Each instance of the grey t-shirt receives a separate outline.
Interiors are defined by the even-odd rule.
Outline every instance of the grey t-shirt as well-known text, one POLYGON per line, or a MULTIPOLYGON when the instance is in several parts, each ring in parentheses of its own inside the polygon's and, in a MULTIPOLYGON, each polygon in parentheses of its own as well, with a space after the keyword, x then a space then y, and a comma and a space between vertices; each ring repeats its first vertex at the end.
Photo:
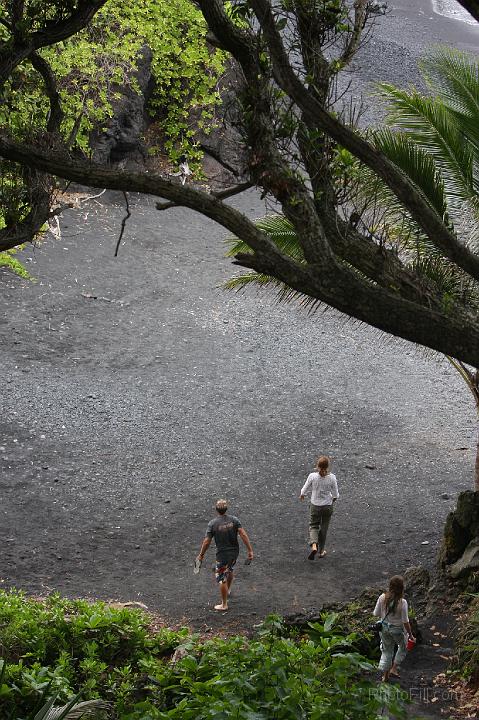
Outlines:
POLYGON ((217 517, 209 522, 205 536, 211 539, 214 538, 216 545, 216 558, 218 562, 228 562, 237 558, 239 553, 238 534, 238 529, 242 527, 241 523, 237 517, 226 514, 217 517))

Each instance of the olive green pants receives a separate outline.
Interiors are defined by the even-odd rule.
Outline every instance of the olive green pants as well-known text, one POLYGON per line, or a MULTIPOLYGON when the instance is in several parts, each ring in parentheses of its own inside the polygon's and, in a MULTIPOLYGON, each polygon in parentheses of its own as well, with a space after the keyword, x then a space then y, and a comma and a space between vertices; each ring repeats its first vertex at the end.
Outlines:
POLYGON ((319 552, 323 551, 325 546, 326 538, 330 521, 333 511, 333 505, 318 506, 311 503, 310 506, 310 524, 309 528, 310 540, 310 544, 317 543, 319 552))

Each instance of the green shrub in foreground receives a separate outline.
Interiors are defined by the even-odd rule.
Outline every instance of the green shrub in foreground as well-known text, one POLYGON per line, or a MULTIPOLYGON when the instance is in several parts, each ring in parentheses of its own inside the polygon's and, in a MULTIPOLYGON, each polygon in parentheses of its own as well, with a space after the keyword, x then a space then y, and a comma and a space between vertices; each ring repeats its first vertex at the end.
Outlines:
POLYGON ((134 691, 136 679, 144 673, 143 664, 152 665, 161 662, 161 657, 172 652, 186 635, 187 631, 173 632, 167 629, 153 635, 148 632, 148 617, 142 612, 125 608, 117 609, 99 602, 91 603, 82 600, 70 601, 55 595, 42 602, 25 597, 22 592, 0 593, 0 655, 7 662, 0 694, 2 705, 2 719, 17 718, 34 706, 48 687, 57 694, 59 702, 65 702, 82 688, 86 697, 113 700, 120 708, 134 691))
POLYGON ((354 650, 356 635, 340 635, 334 629, 335 615, 326 616, 323 622, 311 625, 307 634, 287 633, 279 618, 273 616, 266 621, 255 639, 236 637, 203 641, 185 631, 160 630, 157 634, 148 632, 148 616, 137 610, 112 608, 99 602, 71 601, 54 596, 42 603, 29 599, 19 592, 0 593, 0 651, 6 663, 0 694, 3 720, 26 718, 49 695, 57 694, 58 704, 66 702, 82 688, 84 699, 101 698, 114 704, 119 720, 189 720, 236 718, 240 720, 298 719, 323 720, 371 720, 377 717, 384 705, 389 706, 390 715, 400 716, 402 711, 388 695, 388 688, 379 689, 369 676, 373 666, 354 650), (179 646, 181 659, 174 663, 169 660, 173 650, 179 646))

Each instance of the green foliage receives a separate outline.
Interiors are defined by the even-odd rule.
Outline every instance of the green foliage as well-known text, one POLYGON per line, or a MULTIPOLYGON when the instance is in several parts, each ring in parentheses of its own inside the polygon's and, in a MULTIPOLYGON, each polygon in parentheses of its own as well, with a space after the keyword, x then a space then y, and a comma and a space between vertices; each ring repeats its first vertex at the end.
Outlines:
POLYGON ((479 685, 479 595, 475 595, 472 603, 469 608, 465 619, 462 623, 457 642, 457 651, 458 667, 462 676, 475 687, 479 685))
POLYGON ((372 664, 355 650, 358 637, 356 633, 344 634, 335 629, 336 615, 325 615, 321 622, 311 624, 305 633, 287 630, 278 616, 270 616, 253 639, 243 637, 217 638, 204 642, 184 631, 161 630, 154 635, 147 630, 148 617, 136 610, 111 608, 99 602, 69 601, 53 595, 43 603, 26 598, 21 592, 0 593, 0 624, 1 652, 6 662, 0 682, 0 698, 4 720, 27 718, 51 696, 50 703, 77 703, 79 688, 88 699, 100 698, 113 703, 119 720, 201 720, 234 717, 240 720, 336 720, 374 720, 383 707, 389 708, 389 716, 400 717, 403 713, 394 698, 377 689, 371 679, 372 664), (180 660, 172 663, 169 658, 174 648, 178 648, 180 660))
MULTIPOLYGON (((373 141, 413 182, 452 231, 460 235, 462 241, 475 250, 479 245, 479 64, 476 58, 455 50, 439 48, 429 54, 421 64, 423 75, 433 95, 426 98, 415 89, 404 91, 386 83, 379 86, 379 93, 387 103, 388 122, 395 127, 394 133, 388 130, 373 134, 373 141)), ((379 201, 386 208, 382 221, 402 230, 402 251, 409 252, 412 269, 420 276, 432 282, 442 295, 443 305, 446 312, 457 302, 475 309, 479 304, 479 287, 442 256, 441 252, 427 240, 422 232, 406 215, 388 189, 375 178, 379 201)), ((372 180, 370 172, 366 171, 365 176, 372 180)))
MULTIPOLYGON (((58 81, 65 118, 62 128, 64 138, 73 140, 87 153, 90 131, 106 125, 112 114, 112 106, 122 85, 137 88, 134 73, 140 56, 146 45, 152 50, 152 73, 155 83, 152 112, 161 112, 161 125, 166 135, 168 148, 173 156, 184 153, 198 156, 191 144, 193 129, 189 124, 189 113, 196 111, 195 126, 202 128, 209 124, 218 100, 216 82, 223 69, 223 55, 217 51, 210 51, 204 40, 206 29, 202 15, 189 0, 154 0, 125 3, 120 0, 110 0, 87 27, 68 40, 42 50, 42 54, 50 64, 58 81)), ((49 103, 42 90, 42 81, 26 61, 16 71, 7 86, 6 101, 0 109, 0 124, 17 131, 44 125, 49 103)))
MULTIPOLYGON (((205 41, 206 28, 202 15, 190 0, 134 0, 131 4, 119 0, 111 0, 95 15, 89 26, 67 40, 38 51, 49 64, 56 78, 64 117, 61 126, 61 133, 64 143, 89 155, 90 133, 107 128, 122 87, 139 89, 135 74, 141 56, 147 46, 152 52, 151 70, 155 86, 149 110, 158 122, 164 148, 175 162, 183 154, 188 156, 192 169, 197 168, 201 153, 194 141, 195 130, 200 129, 208 132, 212 125, 216 107, 219 102, 217 83, 224 67, 224 54, 209 47, 205 41)), ((16 68, 4 87, 0 107, 0 126, 19 139, 36 139, 46 126, 50 106, 41 77, 26 60, 16 68)), ((13 211, 22 209, 25 199, 29 211, 28 186, 18 168, 2 166, 1 176, 5 178, 0 193, 0 223, 13 224, 13 211)), ((59 19, 75 6, 76 2, 47 4, 31 0, 26 2, 25 32, 35 30, 49 20, 59 19)), ((6 28, 0 24, 0 41, 9 40, 6 28)), ((16 212, 20 221, 26 214, 16 212)), ((6 11, 1 11, 7 21, 6 11)))
MULTIPOLYGON (((156 708, 146 703, 139 704, 132 713, 126 715, 125 720, 150 720, 225 718, 277 720, 335 718, 359 720, 376 717, 384 701, 382 694, 374 692, 373 687, 366 674, 373 668, 367 660, 350 649, 353 638, 335 634, 332 629, 334 620, 331 616, 311 627, 312 637, 288 637, 279 618, 272 616, 263 626, 257 639, 250 640, 240 637, 212 640, 194 648, 161 679, 158 690, 161 706, 156 708)), ((402 711, 391 698, 390 707, 391 715, 398 716, 402 711)))
POLYGON ((16 252, 21 249, 21 247, 9 250, 0 253, 0 267, 5 267, 12 271, 15 274, 25 279, 32 280, 34 279, 28 272, 24 266, 15 256, 16 252))
POLYGON ((81 688, 89 698, 113 699, 119 708, 134 693, 136 680, 143 674, 145 662, 151 666, 156 666, 162 656, 184 640, 185 632, 161 631, 153 637, 148 633, 148 618, 143 613, 125 608, 117 609, 98 603, 66 600, 54 595, 42 603, 26 598, 21 592, 0 593, 0 622, 1 652, 7 663, 0 694, 4 697, 6 720, 17 718, 16 712, 21 710, 26 712, 37 704, 47 689, 57 697, 59 702, 66 702, 81 688))

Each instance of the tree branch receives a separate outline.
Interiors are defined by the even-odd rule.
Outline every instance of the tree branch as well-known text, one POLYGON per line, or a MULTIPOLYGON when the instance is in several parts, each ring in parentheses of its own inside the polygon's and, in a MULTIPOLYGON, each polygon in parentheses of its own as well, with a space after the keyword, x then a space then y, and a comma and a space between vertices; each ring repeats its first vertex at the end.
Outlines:
MULTIPOLYGON (((7 222, 6 226, 0 230, 0 250, 4 251, 24 243, 33 241, 52 214, 51 209, 52 188, 50 178, 43 173, 33 170, 23 170, 23 181, 25 188, 28 192, 30 209, 25 217, 11 222, 7 222)), ((46 128, 48 133, 53 134, 59 130, 63 116, 59 94, 57 89, 55 77, 49 65, 44 58, 34 51, 27 57, 33 67, 42 77, 50 106, 50 110, 46 128)), ((17 11, 21 12, 20 6, 17 11)))
MULTIPOLYGON (((213 198, 223 200, 241 193, 250 188, 253 187, 253 183, 248 181, 238 185, 225 189, 221 191, 215 192, 208 194, 213 198)), ((157 203, 155 208, 161 211, 180 206, 178 203, 172 202, 168 202, 166 203, 157 203)))
POLYGON ((243 94, 243 103, 247 108, 247 143, 251 149, 249 169, 251 177, 255 184, 262 187, 281 203, 284 214, 293 224, 307 261, 323 267, 324 271, 332 272, 330 267, 335 261, 312 199, 300 174, 291 170, 277 148, 272 119, 269 77, 264 75, 259 51, 253 38, 235 27, 225 13, 223 3, 218 0, 199 0, 200 8, 211 30, 219 37, 241 66, 245 77, 246 85, 243 94))
POLYGON ((355 0, 354 7, 354 25, 348 42, 339 59, 342 69, 351 62, 359 47, 364 27, 368 14, 367 15, 368 0, 355 0))
POLYGON ((45 90, 50 103, 50 111, 47 124, 47 131, 51 133, 58 131, 64 116, 61 105, 60 95, 58 91, 55 77, 48 62, 40 55, 34 51, 27 57, 35 70, 41 75, 44 82, 45 90))
POLYGON ((392 334, 458 358, 474 366, 479 366, 479 329, 474 318, 466 325, 463 317, 457 318, 399 297, 396 293, 364 281, 345 266, 336 263, 334 273, 324 273, 319 265, 300 265, 282 254, 266 234, 240 212, 203 192, 156 176, 128 173, 104 168, 100 166, 57 157, 33 147, 15 143, 0 136, 0 154, 8 159, 35 167, 39 170, 90 186, 142 193, 163 197, 197 211, 222 225, 254 250, 254 254, 238 256, 237 261, 244 265, 277 278, 299 292, 321 300, 343 312, 392 334))
POLYGON ((127 220, 131 217, 131 213, 127 193, 123 190, 123 194, 125 202, 125 215, 122 219, 121 228, 114 255, 116 258, 118 255, 119 249, 126 225, 127 220))
POLYGON ((280 86, 297 104, 310 124, 322 130, 348 150, 384 180, 418 225, 443 254, 475 279, 479 281, 479 258, 458 241, 455 235, 451 233, 434 210, 423 196, 395 165, 388 160, 382 153, 326 111, 307 89, 293 71, 276 27, 269 2, 265 0, 250 0, 268 43, 276 80, 280 86))
POLYGON ((350 274, 341 267, 333 277, 326 277, 313 266, 305 266, 304 274, 286 277, 281 275, 269 265, 268 260, 255 255, 239 254, 236 259, 237 263, 261 273, 276 277, 300 293, 316 298, 346 314, 354 317, 389 333, 443 352, 446 345, 450 347, 450 354, 474 365, 473 358, 479 359, 479 331, 473 318, 468 325, 452 316, 446 316, 440 312, 423 307, 404 299, 394 296, 381 288, 371 285, 368 290, 359 282, 351 282, 350 274))
POLYGON ((163 197, 180 205, 196 210, 216 221, 235 234, 239 234, 254 251, 274 258, 281 267, 284 263, 291 264, 290 260, 280 253, 267 234, 260 231, 253 222, 249 220, 241 213, 205 192, 167 180, 157 175, 130 173, 110 169, 98 164, 78 161, 11 140, 0 134, 0 155, 10 160, 65 179, 85 185, 115 190, 136 192, 163 197))

